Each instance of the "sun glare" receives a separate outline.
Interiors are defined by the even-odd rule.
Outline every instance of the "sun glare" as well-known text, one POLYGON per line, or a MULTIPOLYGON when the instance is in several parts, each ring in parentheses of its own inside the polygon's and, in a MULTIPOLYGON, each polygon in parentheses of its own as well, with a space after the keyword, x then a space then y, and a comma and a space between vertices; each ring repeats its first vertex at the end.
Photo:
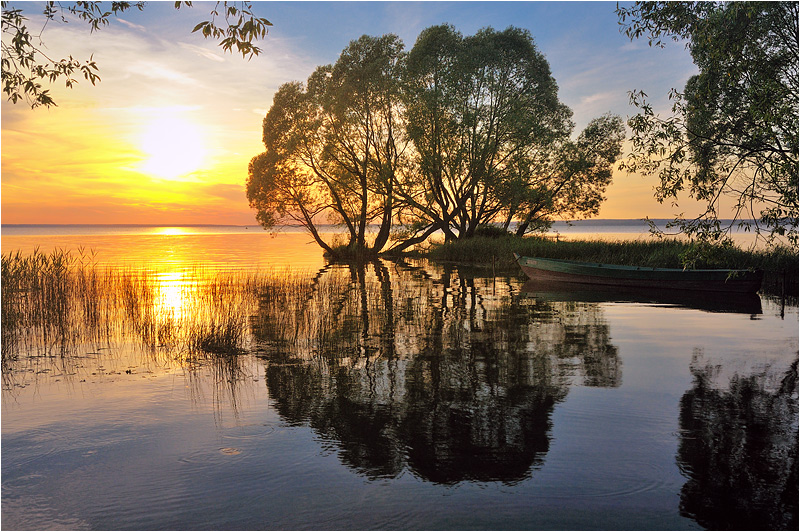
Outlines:
POLYGON ((182 228, 178 227, 161 227, 153 230, 154 234, 162 235, 167 236, 173 236, 182 235, 186 233, 182 228))
POLYGON ((164 272, 157 275, 157 284, 159 291, 156 310, 157 314, 165 318, 178 319, 183 316, 184 308, 184 300, 191 286, 189 280, 184 277, 183 273, 179 272, 164 272))
POLYGON ((163 116, 152 121, 146 129, 142 139, 141 148, 146 157, 142 170, 153 176, 172 180, 182 178, 201 168, 204 162, 204 148, 201 135, 198 126, 177 116, 163 116))

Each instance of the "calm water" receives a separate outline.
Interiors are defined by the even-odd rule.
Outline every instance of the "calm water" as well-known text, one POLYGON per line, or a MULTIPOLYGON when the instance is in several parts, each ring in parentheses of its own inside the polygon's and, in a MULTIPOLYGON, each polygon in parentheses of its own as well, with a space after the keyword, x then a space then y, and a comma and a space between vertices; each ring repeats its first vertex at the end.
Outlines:
POLYGON ((262 293, 247 308, 246 351, 236 357, 189 357, 179 349, 148 340, 135 319, 123 319, 105 336, 22 344, 16 360, 4 365, 2 404, 2 520, 5 529, 704 529, 797 529, 798 360, 798 309, 764 297, 695 299, 677 294, 585 290, 566 285, 539 285, 518 277, 485 278, 467 270, 415 262, 380 262, 361 268, 325 265, 318 249, 301 233, 270 236, 250 228, 134 228, 7 231, 3 226, 2 250, 93 247, 100 262, 156 269, 156 292, 150 304, 155 324, 184 324, 194 297, 195 262, 221 269, 293 267, 311 288, 287 303, 262 293))
MULTIPOLYGON (((284 228, 276 233, 268 233, 258 226, 183 226, 179 227, 136 225, 2 225, 2 253, 19 250, 29 253, 36 249, 46 252, 56 249, 95 251, 99 262, 114 264, 122 263, 151 268, 161 264, 180 267, 188 263, 200 261, 205 264, 227 268, 282 267, 287 264, 296 267, 319 269, 325 264, 314 240, 299 228, 284 228)), ((562 239, 646 240, 652 238, 647 224, 640 220, 585 220, 569 223, 556 221, 548 235, 562 239)), ((752 233, 739 231, 732 234, 735 243, 746 248, 755 242, 752 233)), ((321 233, 329 235, 338 231, 334 226, 322 226, 321 233)), ((660 227, 664 227, 667 220, 656 220, 660 227)))
POLYGON ((179 269, 198 263, 217 268, 282 268, 288 265, 302 268, 319 269, 325 264, 319 247, 311 237, 296 229, 288 229, 271 235, 258 226, 191 226, 187 227, 110 225, 106 226, 91 226, 3 225, 2 230, 2 253, 20 250, 27 254, 37 249, 44 252, 60 249, 76 251, 82 248, 87 254, 94 250, 97 262, 109 264, 122 264, 140 268, 179 269))

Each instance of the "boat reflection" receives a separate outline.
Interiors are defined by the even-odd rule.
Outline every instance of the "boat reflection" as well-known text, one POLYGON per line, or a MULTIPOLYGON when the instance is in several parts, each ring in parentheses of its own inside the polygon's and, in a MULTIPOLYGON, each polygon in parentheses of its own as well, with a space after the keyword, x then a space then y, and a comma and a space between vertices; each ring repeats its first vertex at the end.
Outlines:
POLYGON ((500 280, 471 277, 453 267, 417 267, 412 264, 376 262, 366 266, 332 267, 323 273, 314 292, 306 295, 301 308, 276 307, 273 296, 266 297, 252 326, 266 364, 267 387, 277 410, 288 423, 311 426, 336 449, 343 463, 369 478, 396 477, 406 470, 429 481, 446 485, 465 481, 518 483, 542 464, 549 449, 553 407, 565 398, 571 385, 618 386, 621 382, 621 366, 601 309, 596 303, 531 301, 516 297, 521 284, 515 279, 500 280), (314 313, 315 321, 295 320, 293 326, 276 326, 288 313, 296 317, 309 315, 306 310, 326 308, 332 312, 314 313), (282 341, 280 334, 292 333, 294 341, 282 341))
POLYGON ((680 510, 682 515, 695 519, 701 526, 715 530, 798 530, 798 365, 796 360, 786 372, 770 367, 749 375, 733 375, 726 389, 714 385, 719 366, 694 364, 691 369, 694 381, 692 388, 683 395, 680 405, 680 422, 681 432, 677 461, 687 480, 681 491, 680 510))
POLYGON ((590 286, 561 282, 528 280, 521 289, 522 293, 536 298, 553 301, 617 302, 668 305, 711 312, 737 313, 748 314, 755 316, 762 314, 761 298, 756 294, 722 293, 710 292, 698 293, 682 290, 662 290, 598 286, 590 286))

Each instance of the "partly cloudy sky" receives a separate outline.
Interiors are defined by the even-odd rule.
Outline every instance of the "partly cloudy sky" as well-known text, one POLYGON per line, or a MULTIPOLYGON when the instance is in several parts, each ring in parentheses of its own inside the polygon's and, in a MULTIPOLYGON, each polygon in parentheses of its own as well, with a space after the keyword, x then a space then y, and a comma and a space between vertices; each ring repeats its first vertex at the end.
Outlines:
MULTIPOLYGON (((2 223, 254 224, 254 214, 248 207, 244 190, 248 161, 262 150, 260 125, 278 87, 289 81, 306 79, 318 65, 334 63, 344 46, 362 35, 397 34, 410 50, 421 30, 434 24, 450 23, 467 36, 488 25, 501 30, 511 25, 526 28, 548 60, 562 101, 573 109, 577 133, 593 118, 610 111, 626 118, 634 112, 628 103, 628 90, 644 89, 658 110, 667 111, 669 88, 681 88, 696 69, 681 43, 662 49, 648 47, 646 40, 632 42, 619 32, 614 2, 254 2, 255 11, 275 24, 260 45, 262 54, 249 60, 223 52, 217 43, 190 32, 213 9, 214 3, 194 2, 193 7, 174 10, 172 2, 150 2, 143 11, 128 11, 99 31, 92 33, 84 22, 49 23, 41 35, 50 57, 94 58, 102 80, 95 87, 83 80, 71 90, 56 82, 51 89, 59 107, 30 109, 23 103, 2 102, 2 223)), ((617 171, 600 216, 606 218, 670 217, 679 212, 691 213, 691 206, 659 205, 653 198, 654 181, 617 171)), ((42 26, 41 3, 19 3, 29 18, 28 28, 37 35, 42 26)))

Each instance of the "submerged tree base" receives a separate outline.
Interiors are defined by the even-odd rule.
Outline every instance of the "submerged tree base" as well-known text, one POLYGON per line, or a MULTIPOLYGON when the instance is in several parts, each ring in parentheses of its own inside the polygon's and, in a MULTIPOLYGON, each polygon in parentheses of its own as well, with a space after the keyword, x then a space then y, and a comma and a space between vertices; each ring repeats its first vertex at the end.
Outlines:
POLYGON ((323 256, 329 260, 335 262, 347 262, 364 263, 373 261, 379 258, 379 254, 372 249, 360 247, 344 245, 332 246, 330 251, 324 251, 323 256))

